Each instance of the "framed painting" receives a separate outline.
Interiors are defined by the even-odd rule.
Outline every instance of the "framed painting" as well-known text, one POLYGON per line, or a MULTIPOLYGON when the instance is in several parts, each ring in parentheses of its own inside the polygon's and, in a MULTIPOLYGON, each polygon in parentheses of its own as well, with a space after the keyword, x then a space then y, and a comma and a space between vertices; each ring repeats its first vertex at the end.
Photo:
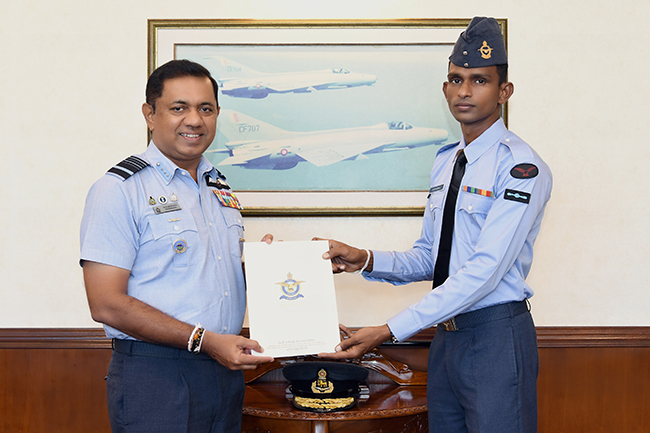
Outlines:
MULTIPOLYGON (((203 64, 218 82, 220 111, 217 136, 205 155, 227 178, 243 205, 245 216, 421 215, 429 186, 429 175, 438 148, 460 139, 460 128, 449 112, 442 91, 447 72, 449 54, 459 34, 469 24, 469 19, 403 19, 386 21, 340 21, 318 20, 296 21, 236 20, 149 20, 149 73, 171 59, 187 59, 203 64)), ((499 20, 503 33, 507 35, 506 20, 499 20)))

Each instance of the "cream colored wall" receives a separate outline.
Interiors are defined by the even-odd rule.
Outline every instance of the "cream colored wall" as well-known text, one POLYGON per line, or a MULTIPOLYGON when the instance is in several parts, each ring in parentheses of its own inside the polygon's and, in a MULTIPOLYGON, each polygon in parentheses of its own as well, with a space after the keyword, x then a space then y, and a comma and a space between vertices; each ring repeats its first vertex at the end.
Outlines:
MULTIPOLYGON (((638 75, 650 66, 648 2, 595 0, 589 3, 553 0, 543 3, 468 0, 461 2, 363 0, 291 1, 205 1, 181 2, 168 0, 92 2, 78 0, 42 1, 0 2, 0 96, 3 108, 0 117, 0 190, 2 241, 0 252, 0 327, 74 327, 97 326, 89 317, 78 260, 78 230, 87 188, 112 164, 144 148, 147 133, 140 112, 146 78, 147 18, 234 18, 277 19, 344 18, 371 19, 494 16, 508 19, 510 76, 517 89, 510 105, 510 127, 534 146, 554 170, 555 189, 536 247, 536 257, 529 281, 536 291, 532 306, 538 326, 586 325, 650 325, 648 246, 650 239, 646 216, 650 211, 645 191, 649 156, 648 131, 650 80, 638 75)), ((315 235, 332 236, 359 246, 382 249, 406 249, 419 234, 419 218, 364 218, 250 219, 246 220, 247 239, 256 239, 268 231, 285 240, 308 239, 315 235)), ((340 321, 353 326, 380 323, 430 290, 427 283, 396 288, 348 276, 336 276, 340 321)))

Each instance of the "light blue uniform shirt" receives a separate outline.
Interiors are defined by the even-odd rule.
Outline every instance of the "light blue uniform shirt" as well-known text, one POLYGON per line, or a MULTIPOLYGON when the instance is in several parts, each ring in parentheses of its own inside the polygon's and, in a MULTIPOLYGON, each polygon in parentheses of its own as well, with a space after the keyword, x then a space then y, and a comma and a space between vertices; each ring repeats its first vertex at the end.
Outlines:
MULTIPOLYGON (((202 156, 197 172, 198 185, 188 172, 180 168, 163 155, 152 142, 144 154, 138 156, 150 164, 127 179, 108 173, 96 182, 90 189, 81 226, 81 260, 93 261, 130 270, 131 274, 128 281, 128 294, 183 322, 194 325, 200 322, 205 329, 218 333, 238 334, 241 330, 245 312, 245 286, 241 260, 242 256, 243 226, 241 214, 237 209, 222 206, 212 191, 218 188, 207 185, 206 176, 216 180, 218 176, 216 169, 202 156), (156 214, 154 209, 163 202, 180 204, 180 210, 156 214), (150 204, 150 199, 156 200, 156 205, 150 204)), ((124 333, 105 324, 106 335, 111 338, 134 339, 124 333)))
POLYGON ((424 215, 421 237, 410 250, 403 252, 374 252, 373 272, 363 274, 368 280, 385 281, 397 285, 415 281, 432 280, 434 267, 437 258, 444 205, 457 151, 463 148, 468 161, 458 196, 450 262, 449 277, 442 285, 429 293, 420 301, 388 320, 389 327, 398 340, 403 340, 422 330, 462 313, 498 304, 526 299, 534 293, 525 281, 532 263, 534 242, 538 234, 546 204, 550 197, 552 186, 552 176, 549 168, 532 148, 505 127, 501 118, 467 147, 463 141, 445 146, 438 151, 431 174, 431 188, 424 215), (525 166, 515 168, 520 164, 534 164, 540 172, 534 178, 525 166), (526 178, 516 178, 510 173, 514 168, 515 173, 528 174, 526 178))

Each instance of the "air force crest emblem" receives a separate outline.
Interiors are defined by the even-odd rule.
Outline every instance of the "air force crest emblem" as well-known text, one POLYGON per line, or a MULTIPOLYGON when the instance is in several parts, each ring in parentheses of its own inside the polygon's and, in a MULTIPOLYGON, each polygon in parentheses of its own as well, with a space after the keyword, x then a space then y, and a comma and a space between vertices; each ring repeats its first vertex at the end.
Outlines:
POLYGON ((286 281, 275 283, 281 286, 283 294, 279 299, 294 300, 305 297, 300 293, 300 284, 306 281, 298 281, 294 279, 291 273, 288 273, 286 281))
POLYGON ((483 45, 480 47, 478 51, 480 52, 482 58, 485 59, 489 59, 491 58, 491 54, 493 49, 487 44, 487 41, 483 41, 483 45))

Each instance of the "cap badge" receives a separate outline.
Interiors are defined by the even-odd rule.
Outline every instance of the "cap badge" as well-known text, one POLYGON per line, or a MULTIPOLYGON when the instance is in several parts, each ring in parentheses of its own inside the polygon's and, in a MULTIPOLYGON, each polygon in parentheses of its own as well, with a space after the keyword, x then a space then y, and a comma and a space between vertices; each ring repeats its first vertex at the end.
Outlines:
POLYGON ((333 383, 327 380, 327 373, 324 369, 320 369, 318 373, 318 379, 312 383, 311 388, 312 392, 318 394, 331 393, 334 388, 333 383))
POLYGON ((487 46, 487 41, 483 41, 483 44, 478 51, 481 53, 481 57, 484 59, 490 59, 492 56, 492 50, 493 50, 488 44, 487 46))

